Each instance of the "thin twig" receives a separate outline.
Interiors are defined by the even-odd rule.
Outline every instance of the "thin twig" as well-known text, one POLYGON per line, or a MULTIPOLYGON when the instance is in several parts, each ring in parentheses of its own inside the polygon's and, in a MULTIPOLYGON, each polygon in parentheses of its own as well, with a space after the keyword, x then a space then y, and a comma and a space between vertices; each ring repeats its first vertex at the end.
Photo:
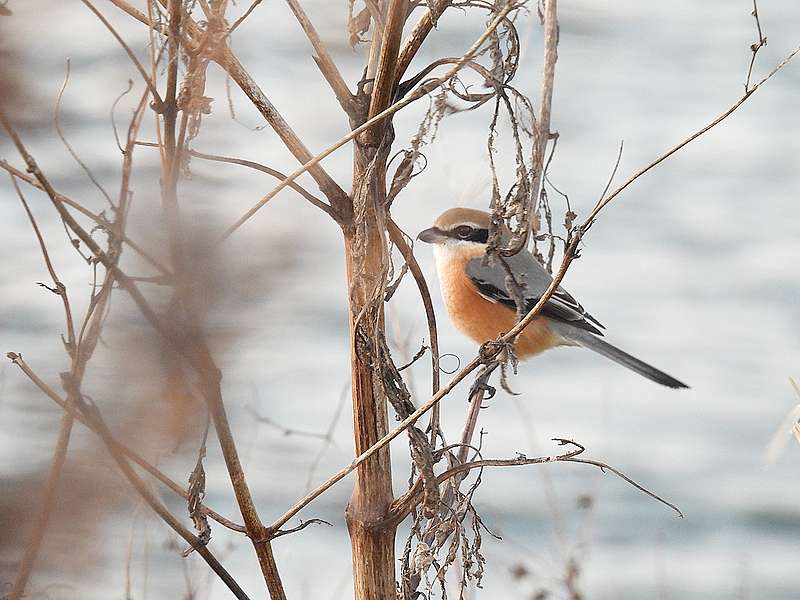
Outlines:
POLYGON ((85 173, 93 184, 101 193, 105 198, 112 209, 114 205, 109 195, 87 165, 78 155, 69 143, 61 128, 60 121, 60 114, 63 95, 69 82, 70 74, 70 61, 68 57, 66 64, 66 71, 64 81, 58 93, 54 113, 53 123, 58 136, 72 157, 85 173))
MULTIPOLYGON (((402 231, 390 217, 387 222, 387 228, 391 241, 399 250, 407 264, 417 285, 422 303, 425 310, 431 355, 432 394, 436 394, 441 386, 440 375, 440 357, 437 324, 429 287, 411 247, 407 242, 402 231)), ((439 431, 439 408, 437 404, 433 409, 431 414, 430 435, 431 443, 434 443, 439 431)))
POLYGON ((54 268, 48 252, 46 244, 37 223, 21 190, 15 178, 12 174, 10 178, 32 226, 40 247, 45 264, 54 286, 51 290, 61 298, 64 307, 65 315, 65 321, 67 329, 67 344, 70 353, 74 352, 76 340, 72 312, 67 291, 64 285, 60 280, 54 268))
MULTIPOLYGON (((605 463, 589 459, 578 458, 585 451, 585 447, 571 440, 555 438, 560 445, 573 445, 577 448, 561 455, 528 458, 523 455, 513 459, 486 459, 472 461, 455 465, 437 476, 436 481, 441 484, 455 477, 466 473, 474 469, 481 469, 487 467, 498 467, 521 466, 559 462, 571 462, 585 464, 598 467, 604 472, 608 470, 647 495, 675 511, 679 517, 683 518, 684 514, 677 506, 644 487, 617 469, 605 463)), ((397 499, 392 508, 392 515, 396 519, 405 517, 421 499, 421 486, 416 484, 406 494, 397 499)))
POLYGON ((241 600, 250 600, 235 580, 201 541, 185 527, 180 522, 149 489, 128 462, 126 457, 118 450, 111 433, 101 416, 97 407, 86 398, 82 398, 80 408, 85 417, 95 425, 107 448, 126 478, 155 513, 164 521, 199 554, 235 596, 241 600))
POLYGON ((322 519, 314 518, 306 521, 301 521, 300 525, 296 526, 296 527, 284 530, 280 530, 271 534, 271 539, 276 539, 276 538, 295 533, 301 531, 310 525, 315 524, 324 524, 329 526, 333 525, 329 522, 322 519))
POLYGON ((250 15, 261 3, 264 0, 253 0, 249 8, 233 23, 228 32, 226 36, 230 36, 250 15))
POLYGON ((586 224, 590 226, 599 212, 603 208, 630 185, 640 177, 696 139, 704 134, 726 119, 751 97, 758 89, 791 61, 800 51, 800 45, 790 53, 763 78, 740 97, 734 104, 708 124, 701 128, 635 173, 609 195, 600 199, 587 220, 586 224))
POLYGON ((747 73, 745 85, 745 92, 749 91, 752 73, 758 52, 763 46, 767 45, 767 39, 763 34, 758 13, 757 0, 753 0, 753 10, 751 14, 754 18, 756 23, 758 37, 758 41, 750 46, 752 54, 747 73))
MULTIPOLYGON (((238 158, 209 154, 189 149, 189 155, 206 160, 234 164, 247 167, 267 174, 282 181, 286 179, 286 175, 279 171, 257 162, 238 158)), ((298 193, 315 206, 323 211, 330 216, 334 216, 330 205, 311 193, 303 187, 295 182, 290 182, 289 187, 298 193)))

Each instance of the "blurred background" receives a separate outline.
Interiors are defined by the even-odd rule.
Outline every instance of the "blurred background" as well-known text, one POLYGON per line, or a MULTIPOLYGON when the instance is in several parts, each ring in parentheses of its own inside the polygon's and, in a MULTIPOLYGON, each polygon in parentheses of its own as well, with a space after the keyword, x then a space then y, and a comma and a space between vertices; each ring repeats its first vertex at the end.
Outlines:
MULTIPOLYGON (((640 180, 604 211, 563 285, 609 328, 608 339, 692 385, 681 393, 662 388, 588 352, 562 348, 523 364, 511 384, 518 398, 499 392, 481 416, 485 457, 553 454, 552 437, 572 438, 587 446, 587 456, 607 462, 682 508, 684 520, 622 481, 584 465, 564 464, 488 471, 474 501, 487 526, 504 540, 483 536, 488 572, 473 597, 532 598, 543 588, 554 598, 570 597, 568 579, 589 598, 788 599, 800 597, 800 448, 792 443, 773 465, 764 464, 764 449, 785 414, 797 403, 787 378, 800 374, 800 306, 798 202, 800 198, 800 66, 792 62, 725 122, 640 180)), ((224 393, 256 502, 267 521, 352 458, 344 269, 340 232, 328 217, 293 193, 285 190, 247 224, 221 249, 204 290, 210 336, 224 374, 224 393)), ((552 126, 560 135, 550 177, 582 219, 602 192, 624 139, 618 182, 718 115, 741 95, 757 29, 747 0, 679 0, 669 3, 573 0, 559 6, 561 29, 552 126)), ((3 58, 18 83, 11 111, 32 153, 58 190, 100 212, 106 203, 55 136, 52 111, 70 59, 71 76, 62 101, 59 123, 71 144, 111 193, 118 193, 120 160, 109 115, 112 102, 134 81, 134 91, 115 108, 121 132, 143 87, 123 52, 98 20, 79 2, 12 2, 13 17, 0 17, 3 58)), ((182 545, 137 500, 90 433, 76 426, 55 517, 28 591, 33 598, 103 598, 230 597, 197 557, 181 558, 182 545)), ((178 481, 185 481, 194 463, 201 425, 157 399, 168 392, 157 341, 123 294, 117 294, 84 387, 123 438, 136 444, 178 481)), ((307 41, 283 2, 263 2, 236 32, 231 42, 240 59, 313 153, 348 132, 347 121, 316 70, 307 41)), ((10 586, 54 447, 61 412, 10 363, 0 365, 0 595, 10 586)), ((28 220, 7 177, 0 184, 0 350, 18 352, 53 387, 68 364, 59 336, 64 328, 59 300, 35 284, 48 279, 28 220)), ((491 107, 444 118, 434 143, 424 148, 429 167, 395 200, 394 219, 413 237, 449 206, 487 207, 490 187, 485 138, 491 107)), ((300 513, 332 522, 274 542, 289 598, 350 598, 349 543, 342 514, 352 486, 347 479, 300 513)), ((195 242, 212 239, 274 186, 275 182, 249 169, 194 160, 180 195, 195 242)), ((208 80, 214 108, 193 145, 198 151, 247 158, 290 173, 297 164, 239 90, 230 91, 236 119, 231 120, 223 75, 214 67, 208 80)), ((75 252, 45 195, 25 189, 60 275, 81 312, 90 296, 91 271, 75 252)), ((156 150, 138 148, 130 235, 157 249, 163 247, 156 150)), ((763 0, 760 23, 770 43, 759 52, 753 79, 758 80, 800 42, 800 4, 791 0, 763 0)), ((365 52, 348 47, 345 2, 302 2, 352 88, 360 78, 365 52)), ((436 57, 461 55, 484 30, 481 16, 452 9, 428 39, 409 72, 414 73, 436 57)), ((405 363, 426 339, 424 316, 412 282, 406 279, 388 309, 397 364, 405 363)), ((264 587, 251 549, 238 535, 215 525, 212 546, 246 590, 258 598, 264 587)), ((542 32, 534 12, 518 21, 525 52, 516 86, 538 100, 542 32)), ((432 253, 422 245, 415 252, 434 289, 442 351, 468 361, 476 349, 448 324, 436 283, 432 253)), ((239 520, 226 472, 214 442, 209 444, 207 504, 239 520)), ((147 42, 145 29, 106 3, 98 4, 142 58, 147 42)), ((406 148, 428 106, 424 99, 396 117, 396 148, 406 148)), ((442 405, 447 438, 457 438, 467 407, 465 386, 442 405)), ((344 189, 350 190, 350 152, 343 148, 323 164, 344 189)), ((427 399, 430 376, 424 359, 410 370, 417 405, 427 399)), ((402 492, 408 472, 406 441, 394 443, 396 492, 402 492)), ((124 264, 130 272, 152 273, 127 250, 124 264)), ((3 135, 0 158, 22 165, 3 135)), ((563 219, 564 204, 551 193, 557 224, 563 219)), ((165 496, 174 513, 185 515, 185 505, 165 496)), ((166 303, 166 292, 154 289, 152 301, 166 303)), ((139 137, 152 140, 152 122, 139 137)), ((250 6, 240 1, 231 17, 250 6)))

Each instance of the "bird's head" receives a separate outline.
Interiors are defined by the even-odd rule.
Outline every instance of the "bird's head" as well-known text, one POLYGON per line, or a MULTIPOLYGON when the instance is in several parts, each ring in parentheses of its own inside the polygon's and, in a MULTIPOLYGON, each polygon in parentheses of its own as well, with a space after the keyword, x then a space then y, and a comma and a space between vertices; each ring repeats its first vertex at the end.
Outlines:
POLYGON ((469 247, 473 248, 478 247, 485 249, 489 234, 490 214, 480 210, 464 208, 451 208, 440 215, 435 221, 433 227, 426 229, 419 234, 417 239, 441 247, 452 249, 469 247))

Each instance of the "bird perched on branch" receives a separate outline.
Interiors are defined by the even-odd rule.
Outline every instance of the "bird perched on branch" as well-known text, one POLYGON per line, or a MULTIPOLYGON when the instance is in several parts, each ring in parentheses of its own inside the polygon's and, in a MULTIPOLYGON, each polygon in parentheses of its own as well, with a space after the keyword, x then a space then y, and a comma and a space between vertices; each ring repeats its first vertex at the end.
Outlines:
MULTIPOLYGON (((488 261, 485 256, 489 234, 490 215, 484 211, 462 208, 452 208, 440 215, 432 227, 421 232, 417 239, 433 245, 442 294, 450 317, 457 329, 478 343, 493 341, 513 327, 517 320, 517 298, 523 305, 524 312, 530 311, 552 283, 551 276, 526 248, 511 257, 496 256, 488 261), (509 293, 506 283, 513 274, 516 289, 509 293)), ((558 287, 541 312, 519 335, 513 348, 517 358, 527 358, 557 346, 582 346, 610 359, 661 385, 673 388, 688 388, 684 383, 621 350, 601 339, 603 326, 590 314, 564 288, 558 287)))

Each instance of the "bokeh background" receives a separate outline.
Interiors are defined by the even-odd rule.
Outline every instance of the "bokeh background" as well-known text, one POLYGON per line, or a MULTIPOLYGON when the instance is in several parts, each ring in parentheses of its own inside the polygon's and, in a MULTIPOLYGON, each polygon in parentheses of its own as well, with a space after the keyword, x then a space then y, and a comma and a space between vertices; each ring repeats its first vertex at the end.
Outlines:
MULTIPOLYGON (((786 412, 798 401, 787 382, 800 365, 800 212, 800 66, 791 63, 725 122, 639 181, 607 208, 564 284, 608 328, 610 340, 692 385, 681 393, 659 387, 585 351, 560 349, 524 364, 511 382, 519 397, 498 393, 481 416, 484 455, 496 457, 554 452, 553 437, 571 437, 588 447, 587 455, 615 466, 682 508, 684 519, 617 479, 585 466, 564 464, 488 471, 474 500, 487 526, 504 540, 483 536, 488 565, 483 587, 473 597, 529 598, 545 587, 560 599, 570 561, 579 567, 578 585, 587 598, 788 599, 800 597, 800 448, 791 444, 773 466, 764 464, 764 449, 786 412)), ((253 490, 265 518, 278 515, 309 487, 350 461, 353 452, 347 392, 348 368, 344 267, 339 231, 326 216, 291 192, 283 192, 227 243, 208 278, 208 322, 225 377, 225 395, 253 490)), ((574 0, 560 3, 561 32, 552 128, 561 134, 549 179, 567 194, 579 217, 585 215, 601 193, 624 139, 619 181, 722 112, 741 95, 756 29, 748 0, 680 0, 668 3, 574 0)), ((62 101, 61 127, 83 159, 110 190, 117 190, 120 160, 108 114, 112 102, 136 76, 127 58, 101 24, 78 2, 12 2, 13 19, 0 17, 5 50, 23 87, 14 115, 30 148, 57 189, 101 211, 104 201, 54 135, 52 110, 70 58, 71 77, 62 101)), ((101 599, 117 597, 166 598, 193 589, 199 598, 229 597, 195 556, 185 560, 167 530, 141 506, 89 434, 76 428, 59 510, 30 587, 31 597, 101 599)), ((197 426, 151 399, 161 391, 158 343, 119 293, 86 387, 123 436, 149 449, 166 471, 182 481, 192 468, 197 426)), ((264 2, 235 34, 232 45, 242 61, 313 153, 347 133, 347 122, 318 74, 305 38, 283 2, 264 2)), ((67 363, 58 335, 64 330, 59 302, 35 283, 47 280, 35 239, 8 179, 0 183, 0 350, 18 352, 54 386, 67 363)), ((60 412, 9 363, 0 367, 0 483, 4 505, 0 581, 8 587, 54 445, 60 412)), ((434 143, 424 149, 429 165, 394 203, 393 215, 413 236, 450 205, 488 205, 487 108, 445 118, 434 143)), ((347 479, 300 514, 332 522, 274 543, 290 598, 350 598, 349 545, 342 513, 351 489, 347 479)), ((195 160, 181 196, 195 240, 212 239, 275 184, 249 170, 195 160)), ((238 90, 231 92, 237 121, 229 116, 223 76, 213 69, 209 88, 215 107, 194 144, 196 150, 249 158, 290 173, 297 164, 238 90)), ((761 77, 800 42, 800 4, 791 0, 762 1, 759 14, 769 44, 759 52, 754 78, 761 77)), ((28 189, 27 197, 51 246, 57 269, 81 307, 88 297, 91 275, 69 244, 45 196, 28 189)), ((162 246, 155 151, 138 149, 131 234, 156 249, 162 246)), ((350 84, 359 81, 365 54, 347 45, 345 2, 303 1, 350 84)), ((427 334, 412 280, 407 280, 388 309, 398 363, 417 350, 427 334)), ((482 31, 482 19, 451 10, 426 43, 410 72, 437 56, 460 55, 482 31)), ((263 586, 249 545, 217 526, 211 543, 247 590, 258 596, 263 586)), ((516 84, 538 100, 541 32, 534 14, 518 21, 526 52, 516 84)), ((223 464, 212 442, 208 460, 208 503, 226 514, 237 515, 223 464)), ((468 361, 476 348, 451 328, 436 290, 442 350, 468 361)), ((424 100, 396 117, 397 147, 407 146, 427 106, 424 100)), ((455 439, 467 409, 463 388, 442 406, 448 436, 455 439)), ((147 37, 141 26, 100 3, 133 47, 143 53, 147 37)), ((323 163, 341 186, 350 189, 350 156, 345 148, 323 163)), ((423 360, 411 370, 416 403, 426 400, 430 377, 423 360)), ((395 444, 396 491, 402 491, 408 468, 403 439, 395 444)), ((415 251, 431 283, 436 283, 432 253, 422 245, 415 251)), ((134 94, 116 108, 121 129, 127 126, 134 94)), ((0 157, 20 165, 6 137, 1 137, 0 157)), ((551 194, 559 223, 565 207, 551 194)), ((167 497, 176 513, 185 508, 167 497)))

